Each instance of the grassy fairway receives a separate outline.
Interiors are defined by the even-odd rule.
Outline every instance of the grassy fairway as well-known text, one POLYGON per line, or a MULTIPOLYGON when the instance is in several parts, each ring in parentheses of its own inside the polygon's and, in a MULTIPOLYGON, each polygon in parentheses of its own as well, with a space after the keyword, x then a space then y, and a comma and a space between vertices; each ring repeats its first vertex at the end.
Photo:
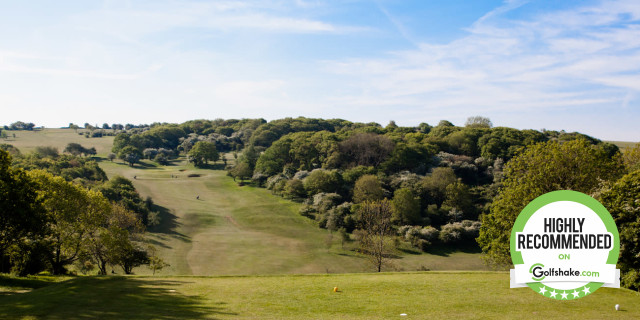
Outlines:
MULTIPOLYGON (((329 234, 326 230, 320 229, 310 220, 297 214, 299 204, 273 196, 268 190, 246 186, 240 187, 221 170, 196 169, 179 162, 171 166, 157 167, 149 163, 132 168, 119 162, 102 161, 101 166, 109 176, 120 174, 132 180, 142 195, 152 197, 161 210, 162 223, 148 234, 150 240, 159 250, 160 255, 171 265, 163 274, 204 275, 281 274, 290 273, 334 273, 371 271, 371 267, 363 258, 352 251, 352 245, 348 245, 343 249, 336 234, 328 243, 329 234), (200 177, 187 177, 194 174, 200 177)), ((422 267, 434 270, 475 270, 484 268, 478 254, 460 252, 432 254, 420 254, 414 251, 413 254, 401 254, 393 262, 395 270, 417 270, 422 267)), ((146 274, 147 270, 140 268, 135 273, 146 274)))
POLYGON ((547 319, 640 319, 640 294, 628 290, 604 288, 589 296, 573 301, 557 301, 542 297, 528 288, 508 289, 508 273, 477 272, 473 273, 428 273, 417 273, 235 277, 170 277, 166 278, 148 277, 95 277, 79 278, 56 284, 29 292, 0 296, 0 319, 76 319, 89 317, 103 319, 390 319, 399 318, 426 319, 471 318, 494 319, 534 318, 547 319), (615 312, 614 304, 622 305, 622 311, 615 312), (340 292, 331 292, 336 285, 340 292))

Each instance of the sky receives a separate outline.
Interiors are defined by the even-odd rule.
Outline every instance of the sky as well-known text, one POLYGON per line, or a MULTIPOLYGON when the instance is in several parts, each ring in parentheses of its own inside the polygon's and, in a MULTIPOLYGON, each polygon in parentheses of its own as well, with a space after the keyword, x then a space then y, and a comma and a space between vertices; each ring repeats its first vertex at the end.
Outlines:
POLYGON ((24 121, 47 127, 60 127, 75 124, 179 122, 195 119, 263 118, 269 120, 297 116, 344 119, 359 122, 377 122, 385 126, 391 119, 401 126, 415 126, 424 121, 434 126, 443 118, 461 126, 469 116, 488 116, 494 125, 524 129, 577 131, 605 140, 640 141, 640 0, 603 1, 381 0, 358 1, 293 0, 149 1, 20 1, 0 0, 0 124, 24 121))

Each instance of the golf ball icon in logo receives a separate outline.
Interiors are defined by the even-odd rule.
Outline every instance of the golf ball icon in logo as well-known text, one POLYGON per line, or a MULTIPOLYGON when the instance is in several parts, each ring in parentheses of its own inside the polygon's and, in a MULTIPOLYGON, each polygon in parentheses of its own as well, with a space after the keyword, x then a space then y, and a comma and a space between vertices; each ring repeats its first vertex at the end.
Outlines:
POLYGON ((619 236, 615 223, 607 210, 596 200, 589 196, 579 192, 565 190, 547 193, 535 199, 524 208, 517 218, 512 231, 510 245, 512 260, 515 268, 511 270, 511 288, 527 286, 546 297, 561 300, 569 300, 581 298, 592 293, 602 286, 619 287, 620 273, 615 267, 619 253, 619 236))

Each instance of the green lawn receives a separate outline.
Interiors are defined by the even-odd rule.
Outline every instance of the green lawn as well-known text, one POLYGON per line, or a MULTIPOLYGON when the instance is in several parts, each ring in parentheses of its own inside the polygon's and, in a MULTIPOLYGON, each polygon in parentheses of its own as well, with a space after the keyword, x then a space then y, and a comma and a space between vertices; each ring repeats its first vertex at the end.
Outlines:
POLYGON ((604 288, 584 298, 572 301, 559 301, 545 298, 527 288, 509 289, 508 273, 478 272, 425 272, 420 273, 344 274, 328 275, 212 277, 81 277, 28 292, 0 295, 0 319, 78 319, 85 318, 108 319, 457 319, 530 319, 640 319, 640 295, 629 290, 604 288), (615 304, 621 304, 622 311, 614 311, 615 304), (337 285, 339 292, 331 292, 337 285), (399 315, 406 312, 406 318, 399 315))

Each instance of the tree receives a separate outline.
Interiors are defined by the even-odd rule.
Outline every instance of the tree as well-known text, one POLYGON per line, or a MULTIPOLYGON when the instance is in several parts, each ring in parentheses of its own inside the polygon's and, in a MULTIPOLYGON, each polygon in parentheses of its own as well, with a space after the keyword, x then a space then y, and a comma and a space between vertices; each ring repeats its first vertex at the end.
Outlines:
POLYGON ((188 153, 190 157, 191 161, 193 161, 194 165, 198 167, 208 163, 210 160, 215 162, 219 159, 219 155, 216 149, 216 145, 214 143, 206 141, 197 141, 193 146, 188 153))
POLYGON ((72 154, 73 155, 78 156, 86 153, 87 151, 88 150, 81 145, 77 143, 69 143, 65 148, 63 151, 63 152, 72 154))
POLYGON ((111 152, 107 155, 107 157, 111 162, 117 157, 115 153, 111 152))
POLYGON ((392 203, 394 211, 393 220, 397 225, 412 224, 418 224, 420 219, 420 202, 409 188, 402 188, 395 191, 392 203))
POLYGON ((121 149, 118 155, 119 158, 126 162, 131 166, 132 166, 136 163, 142 158, 142 154, 138 148, 129 145, 121 149))
POLYGON ((132 273, 132 268, 148 263, 148 253, 139 245, 144 229, 142 222, 135 213, 122 206, 117 204, 112 204, 110 213, 105 219, 101 220, 99 227, 95 229, 88 235, 86 243, 87 251, 92 259, 96 262, 99 268, 99 274, 106 274, 106 265, 112 266, 117 265, 121 266, 126 274, 132 273))
POLYGON ((628 149, 623 153, 623 159, 629 173, 638 170, 640 170, 640 144, 639 142, 634 148, 628 149))
POLYGON ((54 147, 48 146, 37 146, 34 151, 39 155, 43 157, 57 158, 59 156, 58 149, 54 147))
POLYGON ((446 192, 447 186, 456 182, 457 178, 453 170, 448 167, 439 167, 434 169, 431 174, 423 178, 420 184, 424 198, 428 199, 430 203, 440 205, 446 200, 446 192))
POLYGON ((373 133, 357 133, 340 143, 340 151, 345 157, 347 167, 351 167, 359 165, 370 166, 377 166, 384 162, 394 149, 394 142, 385 136, 373 133))
POLYGON ((11 167, 11 157, 5 150, 0 150, 0 272, 9 272, 4 263, 6 253, 8 248, 26 240, 31 239, 43 233, 45 228, 46 216, 41 204, 42 202, 37 193, 37 187, 27 175, 24 170, 11 167))
POLYGON ((381 200, 384 196, 384 191, 381 184, 376 176, 372 175, 364 175, 356 181, 354 188, 353 201, 356 203, 367 201, 374 201, 381 200))
POLYGON ((238 178, 242 181, 243 180, 249 179, 253 174, 253 173, 248 163, 244 161, 241 161, 235 166, 230 170, 230 174, 234 177, 234 182, 236 178, 238 178))
POLYGON ((311 196, 321 192, 328 193, 332 193, 336 192, 340 189, 342 182, 342 178, 340 174, 336 171, 332 171, 319 169, 312 171, 303 181, 304 188, 307 192, 307 194, 311 196))
POLYGON ((284 187, 283 193, 288 197, 292 199, 297 199, 304 198, 305 195, 306 197, 306 192, 304 188, 303 182, 299 179, 295 179, 288 180, 284 187))
POLYGON ((495 266, 507 266, 511 264, 509 243, 512 227, 520 211, 531 201, 537 197, 548 192, 559 190, 572 190, 590 194, 599 190, 602 182, 615 180, 623 173, 623 166, 617 158, 611 159, 604 150, 592 145, 584 139, 561 143, 554 141, 532 145, 512 159, 505 167, 504 174, 503 187, 494 201, 489 214, 483 217, 478 241, 485 255, 486 262, 495 266))
POLYGON ((162 258, 157 255, 157 251, 154 247, 151 247, 148 249, 149 263, 148 265, 150 270, 152 270, 154 276, 156 272, 161 270, 170 265, 163 260, 162 258))
POLYGON ((65 274, 65 266, 72 263, 78 259, 85 246, 85 237, 98 227, 99 223, 107 217, 111 209, 107 200, 99 192, 88 190, 82 187, 66 181, 60 177, 56 177, 44 171, 35 170, 28 173, 38 184, 38 192, 48 216, 49 223, 47 236, 45 240, 47 246, 51 250, 49 261, 52 267, 53 274, 65 274))
POLYGON ((465 125, 466 127, 479 128, 490 128, 492 127, 492 123, 489 118, 480 116, 475 116, 467 118, 465 125))
POLYGON ((389 255, 393 252, 394 246, 391 237, 393 230, 392 220, 393 210, 391 202, 386 199, 378 201, 367 201, 361 204, 358 211, 358 221, 360 252, 367 256, 378 272, 381 272, 383 266, 389 258, 389 255))
POLYGON ((621 271, 621 284, 625 287, 636 290, 640 289, 640 251, 640 215, 640 169, 624 176, 613 185, 610 189, 603 192, 601 196, 601 202, 609 211, 617 225, 620 237, 620 257, 618 261, 618 266, 621 271))
POLYGON ((142 222, 146 222, 149 211, 149 207, 136 190, 131 181, 122 176, 116 175, 97 189, 109 200, 120 204, 126 208, 126 209, 136 213, 142 222))

